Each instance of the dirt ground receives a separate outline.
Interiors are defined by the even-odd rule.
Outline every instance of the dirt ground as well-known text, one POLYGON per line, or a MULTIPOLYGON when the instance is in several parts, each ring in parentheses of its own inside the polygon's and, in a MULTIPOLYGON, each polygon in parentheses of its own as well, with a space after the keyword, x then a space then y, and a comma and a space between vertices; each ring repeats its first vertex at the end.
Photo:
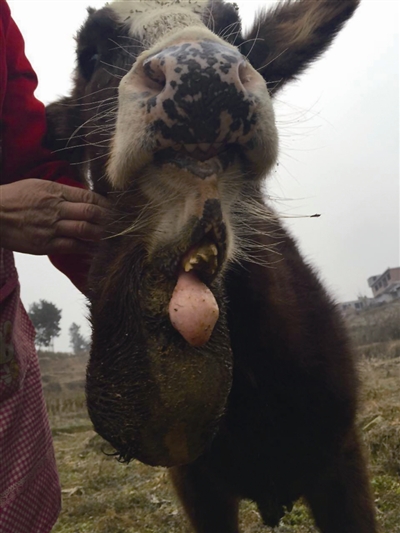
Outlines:
MULTIPOLYGON (((86 364, 86 358, 71 359, 60 355, 58 363, 47 360, 42 365, 48 408, 50 415, 63 492, 63 510, 53 533, 186 533, 190 531, 169 483, 166 469, 148 467, 137 462, 126 465, 118 463, 116 459, 106 453, 112 451, 94 432, 85 411, 82 373, 86 364)), ((386 357, 397 352, 391 343, 360 348, 360 373, 363 384, 362 408, 359 418, 359 423, 369 456, 378 517, 383 533, 400 533, 400 357, 386 357), (365 358, 365 353, 373 353, 375 357, 365 358)), ((316 533, 306 507, 299 502, 290 514, 286 515, 274 533, 316 533)), ((267 533, 273 531, 262 525, 255 506, 250 502, 243 502, 241 508, 241 528, 244 533, 267 533)))

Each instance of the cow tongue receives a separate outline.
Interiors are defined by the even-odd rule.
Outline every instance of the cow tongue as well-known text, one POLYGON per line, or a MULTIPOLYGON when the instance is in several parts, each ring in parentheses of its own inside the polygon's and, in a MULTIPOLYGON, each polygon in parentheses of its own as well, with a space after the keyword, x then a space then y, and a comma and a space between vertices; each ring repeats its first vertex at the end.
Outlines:
POLYGON ((169 304, 169 314, 172 325, 184 338, 190 344, 198 347, 205 344, 209 339, 219 316, 219 310, 218 305, 213 294, 207 286, 201 282, 193 270, 189 272, 181 272, 179 276, 169 304))

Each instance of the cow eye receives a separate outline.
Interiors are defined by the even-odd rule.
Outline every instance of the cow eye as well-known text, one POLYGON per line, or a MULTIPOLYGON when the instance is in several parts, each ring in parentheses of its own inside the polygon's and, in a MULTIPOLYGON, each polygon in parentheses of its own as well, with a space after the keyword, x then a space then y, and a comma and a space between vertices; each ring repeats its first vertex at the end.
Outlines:
POLYGON ((87 81, 89 81, 93 74, 99 62, 100 58, 100 54, 97 47, 88 47, 80 52, 78 56, 78 60, 79 68, 82 74, 87 81))

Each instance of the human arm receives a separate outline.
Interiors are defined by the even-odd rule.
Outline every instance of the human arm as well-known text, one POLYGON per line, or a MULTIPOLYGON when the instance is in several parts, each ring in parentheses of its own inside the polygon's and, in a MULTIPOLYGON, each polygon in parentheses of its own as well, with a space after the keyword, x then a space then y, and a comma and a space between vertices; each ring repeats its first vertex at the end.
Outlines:
POLYGON ((91 242, 97 242, 102 238, 103 234, 101 223, 107 216, 108 201, 103 197, 88 190, 69 186, 38 179, 27 179, 0 186, 0 207, 1 247, 14 251, 36 255, 62 254, 73 253, 87 253, 91 242))
POLYGON ((46 130, 44 105, 33 96, 37 85, 37 77, 25 56, 23 39, 11 16, 6 0, 0 0, 0 89, 1 135, 1 219, 1 246, 17 251, 38 254, 51 254, 50 259, 82 292, 86 292, 86 282, 90 261, 91 242, 97 241, 102 233, 101 224, 106 212, 106 200, 89 191, 84 191, 77 171, 43 147, 42 143, 46 130), (76 187, 75 194, 70 190, 76 187))

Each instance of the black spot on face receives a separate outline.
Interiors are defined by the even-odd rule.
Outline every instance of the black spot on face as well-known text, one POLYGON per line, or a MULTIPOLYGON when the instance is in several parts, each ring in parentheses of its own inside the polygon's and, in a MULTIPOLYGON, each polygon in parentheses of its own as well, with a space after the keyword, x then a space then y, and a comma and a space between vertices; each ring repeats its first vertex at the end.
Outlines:
MULTIPOLYGON (((183 45, 170 47, 149 59, 149 62, 165 61, 166 57, 172 58, 179 63, 174 68, 173 72, 180 75, 179 82, 175 79, 169 82, 169 86, 173 89, 173 93, 169 92, 167 100, 162 92, 157 98, 168 118, 174 124, 167 123, 161 118, 157 118, 153 124, 155 133, 166 140, 171 140, 177 143, 191 143, 223 141, 229 142, 231 135, 236 132, 240 136, 240 129, 244 135, 250 132, 255 120, 252 111, 254 99, 242 92, 235 83, 235 73, 229 80, 229 72, 238 65, 242 58, 239 54, 235 55, 224 51, 222 46, 211 41, 203 41, 195 44, 185 43, 183 45), (226 119, 228 114, 232 119, 222 122, 222 116, 226 119)), ((168 82, 168 70, 165 74, 168 82)))
POLYGON ((155 107, 157 104, 157 100, 156 96, 154 96, 147 100, 147 112, 149 113, 153 107, 155 107))

